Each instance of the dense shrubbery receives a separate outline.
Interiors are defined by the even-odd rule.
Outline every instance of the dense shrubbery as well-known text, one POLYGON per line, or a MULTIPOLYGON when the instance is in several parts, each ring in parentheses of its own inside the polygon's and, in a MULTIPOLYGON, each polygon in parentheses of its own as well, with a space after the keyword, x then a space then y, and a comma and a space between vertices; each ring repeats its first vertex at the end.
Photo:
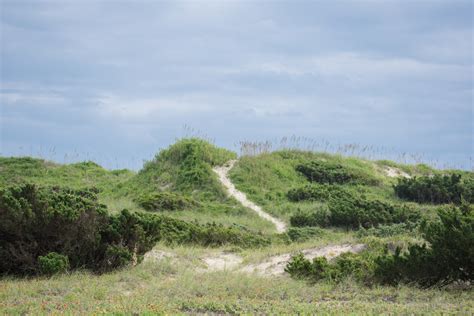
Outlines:
POLYGON ((311 239, 315 237, 320 237, 324 235, 324 231, 321 229, 317 227, 290 227, 286 233, 289 238, 292 242, 300 242, 305 241, 311 239))
POLYGON ((315 281, 323 279, 337 281, 349 276, 365 283, 371 283, 376 282, 384 284, 417 283, 423 286, 442 285, 456 280, 469 281, 474 281, 474 211, 472 207, 467 205, 460 208, 442 209, 438 211, 439 221, 422 224, 420 229, 427 244, 409 244, 407 251, 402 252, 400 248, 396 249, 394 254, 389 253, 386 247, 384 254, 377 250, 365 251, 360 254, 344 254, 329 263, 325 258, 316 258, 312 261, 307 259, 301 254, 294 256, 284 269, 293 277, 315 281))
POLYGON ((372 276, 372 271, 374 271, 373 262, 368 256, 359 255, 351 253, 345 253, 336 258, 331 264, 325 257, 315 257, 312 261, 307 259, 301 253, 291 258, 285 269, 292 277, 299 279, 305 279, 311 282, 315 282, 323 279, 331 281, 338 282, 350 276, 365 283, 371 282, 372 276))
POLYGON ((462 176, 459 174, 453 174, 451 175, 437 175, 430 177, 416 177, 409 179, 405 178, 399 179, 397 184, 394 186, 394 190, 397 196, 404 199, 421 203, 431 203, 436 204, 451 203, 460 204, 463 200, 469 203, 474 203, 474 180, 467 178, 462 181, 462 176))
POLYGON ((152 247, 157 240, 144 223, 137 221, 136 216, 125 211, 116 216, 108 216, 105 206, 98 203, 95 190, 74 190, 62 188, 40 188, 29 184, 20 186, 0 189, 0 273, 35 274, 43 271, 45 266, 53 266, 57 256, 49 258, 48 254, 53 252, 67 257, 71 269, 85 268, 97 271, 105 271, 120 266, 124 264, 123 258, 118 258, 114 250, 122 246, 122 252, 128 252, 128 257, 135 255, 139 256, 152 247))
POLYGON ((371 227, 367 229, 361 227, 357 232, 357 236, 359 237, 374 236, 383 238, 388 237, 397 236, 395 235, 411 234, 416 233, 418 227, 417 223, 411 222, 401 223, 386 225, 380 225, 377 227, 371 227))
POLYGON ((171 192, 154 192, 152 193, 144 194, 137 199, 137 203, 146 210, 151 211, 169 211, 182 210, 197 205, 197 202, 190 198, 182 195, 171 192))
POLYGON ((350 228, 364 227, 365 228, 386 224, 418 221, 420 217, 420 212, 406 205, 398 205, 378 200, 370 200, 363 196, 356 196, 352 194, 341 195, 336 198, 330 199, 328 206, 330 214, 330 224, 334 226, 342 226, 350 228))
POLYGON ((288 191, 287 196, 289 200, 295 202, 307 200, 314 201, 324 201, 328 200, 332 196, 337 196, 348 191, 343 187, 338 185, 322 184, 313 183, 302 187, 292 189, 288 191))
POLYGON ((350 228, 364 227, 365 228, 386 224, 408 222, 415 222, 419 219, 420 215, 418 211, 405 205, 396 205, 378 200, 370 200, 363 196, 358 196, 348 192, 340 192, 335 196, 330 196, 327 210, 323 208, 311 213, 297 213, 290 218, 291 225, 299 227, 308 226, 340 226, 350 228))
POLYGON ((315 226, 326 227, 331 225, 331 215, 327 208, 320 208, 310 213, 308 212, 298 212, 290 217, 290 222, 291 226, 298 227, 310 227, 315 226))
POLYGON ((410 246, 407 252, 403 253, 398 248, 395 254, 386 254, 376 259, 376 276, 383 283, 394 284, 402 282, 416 282, 422 285, 428 286, 438 283, 447 283, 455 280, 474 281, 474 211, 472 206, 465 205, 460 208, 442 209, 438 211, 439 221, 431 223, 424 223, 421 227, 422 234, 428 244, 419 245, 415 244, 410 246))
POLYGON ((301 164, 296 166, 296 170, 302 173, 309 181, 313 182, 333 184, 344 184, 348 183, 353 184, 361 184, 374 185, 378 184, 378 180, 369 174, 347 168, 341 164, 331 161, 320 161, 314 160, 310 162, 301 164))
POLYGON ((66 258, 71 269, 84 268, 100 272, 123 266, 133 261, 140 261, 143 254, 161 240, 168 243, 192 243, 207 246, 216 246, 229 243, 244 247, 264 245, 270 243, 267 238, 234 228, 214 224, 202 225, 186 222, 155 214, 139 213, 131 213, 125 210, 116 215, 109 215, 104 205, 98 204, 95 190, 74 190, 62 188, 39 188, 33 185, 24 185, 0 189, 0 274, 24 274, 53 273, 62 269, 60 257, 49 253, 55 253, 66 258))
POLYGON ((38 261, 39 269, 42 274, 49 275, 66 272, 69 268, 69 261, 68 257, 54 252, 50 252, 45 256, 39 256, 38 261))

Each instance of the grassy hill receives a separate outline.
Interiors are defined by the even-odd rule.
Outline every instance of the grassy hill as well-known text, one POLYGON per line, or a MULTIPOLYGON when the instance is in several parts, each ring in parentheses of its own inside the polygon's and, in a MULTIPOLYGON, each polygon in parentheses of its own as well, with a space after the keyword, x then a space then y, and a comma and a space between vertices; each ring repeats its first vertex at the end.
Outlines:
MULTIPOLYGON (((136 265, 131 262, 111 272, 98 274, 84 267, 52 276, 22 277, 7 275, 0 278, 0 312, 7 314, 38 314, 55 313, 78 314, 104 313, 193 314, 199 313, 234 314, 354 313, 359 314, 435 314, 452 313, 469 314, 474 311, 471 285, 463 282, 424 287, 417 283, 401 282, 395 286, 377 281, 371 271, 376 268, 374 258, 389 258, 398 246, 405 251, 430 240, 439 253, 424 253, 432 258, 450 248, 446 261, 453 257, 474 257, 472 207, 474 173, 457 170, 436 170, 425 165, 403 165, 388 161, 373 161, 323 153, 286 150, 239 158, 230 175, 235 186, 266 211, 288 223, 288 233, 276 235, 274 226, 227 195, 212 168, 238 158, 236 154, 199 139, 183 139, 159 153, 138 172, 105 169, 92 162, 63 165, 27 157, 0 157, 0 216, 2 220, 0 251, 10 237, 5 231, 14 229, 5 220, 17 220, 17 213, 27 206, 33 210, 40 207, 47 214, 55 214, 55 207, 70 213, 83 211, 74 209, 78 204, 110 224, 99 235, 113 240, 114 260, 127 249, 134 249, 129 241, 146 240, 145 246, 156 245, 150 259, 136 265), (270 277, 228 268, 213 270, 205 267, 209 259, 218 263, 227 256, 241 260, 240 266, 252 266, 280 255, 323 246, 358 243, 367 247, 361 254, 344 256, 327 267, 316 262, 333 274, 314 274, 270 277), (9 186, 33 183, 39 187, 37 199, 16 197, 18 190, 9 193, 9 186), (447 217, 456 231, 446 230, 440 223, 439 208, 456 210, 456 217, 447 217), (452 234, 431 239, 425 227, 434 227, 436 231, 452 234), (90 186, 98 189, 96 202, 92 191, 82 191, 90 186), (68 187, 62 192, 48 187, 68 187), (132 215, 121 212, 126 207, 132 215), (218 229, 210 223, 222 224, 218 229)), ((304 262, 293 271, 304 271, 304 262)), ((466 262, 453 261, 452 267, 466 262)))

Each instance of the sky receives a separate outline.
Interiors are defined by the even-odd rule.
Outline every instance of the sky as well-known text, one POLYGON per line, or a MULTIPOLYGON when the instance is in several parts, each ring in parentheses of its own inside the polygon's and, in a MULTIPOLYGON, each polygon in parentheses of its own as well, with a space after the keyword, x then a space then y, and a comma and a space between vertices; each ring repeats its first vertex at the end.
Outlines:
POLYGON ((90 159, 106 167, 139 169, 144 161, 180 137, 194 135, 212 139, 217 145, 238 151, 238 142, 244 140, 261 141, 293 136, 329 141, 333 145, 354 143, 382 148, 387 152, 416 154, 437 165, 472 169, 474 152, 473 104, 473 5, 471 1, 219 1, 50 1, 0 0, 1 21, 0 86, 0 156, 34 155, 61 162, 90 159))

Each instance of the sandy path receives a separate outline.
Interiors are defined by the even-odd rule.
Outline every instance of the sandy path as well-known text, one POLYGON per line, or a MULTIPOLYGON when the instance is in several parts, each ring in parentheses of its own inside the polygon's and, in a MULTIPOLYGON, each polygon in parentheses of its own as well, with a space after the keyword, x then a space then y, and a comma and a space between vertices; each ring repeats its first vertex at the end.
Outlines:
POLYGON ((397 168, 388 166, 383 169, 388 177, 398 177, 411 178, 411 176, 405 172, 397 168))
MULTIPOLYGON (((267 277, 280 276, 286 274, 284 270, 287 264, 298 251, 287 253, 271 256, 266 258, 261 262, 243 265, 243 258, 237 254, 225 252, 218 252, 200 256, 200 260, 204 263, 204 267, 196 267, 195 272, 203 273, 221 271, 229 271, 253 274, 267 277)), ((311 260, 316 257, 324 257, 329 260, 347 252, 358 253, 366 249, 366 245, 362 244, 342 244, 340 245, 330 245, 322 247, 318 247, 301 250, 305 258, 311 260)), ((145 255, 144 262, 158 263, 163 260, 167 259, 172 260, 182 260, 174 253, 157 249, 153 249, 145 255)))
POLYGON ((275 226, 278 233, 284 233, 287 229, 286 224, 282 221, 278 219, 263 211, 261 207, 248 200, 245 194, 237 189, 228 177, 228 173, 232 168, 236 162, 236 160, 231 160, 223 166, 216 167, 212 170, 218 175, 220 181, 227 190, 228 194, 236 199, 244 206, 251 209, 257 213, 260 217, 273 223, 275 226))
MULTIPOLYGON (((252 264, 243 267, 238 271, 249 273, 255 273, 264 276, 276 276, 285 274, 284 270, 294 253, 287 253, 270 257, 260 263, 252 264)), ((341 245, 331 245, 320 248, 321 247, 306 249, 301 251, 306 259, 311 260, 316 257, 324 257, 329 260, 330 260, 346 252, 359 253, 367 247, 363 244, 358 244, 354 245, 348 244, 343 244, 341 245)))
MULTIPOLYGON (((287 264, 297 252, 283 254, 271 256, 258 263, 250 264, 242 266, 243 258, 236 254, 222 252, 220 253, 210 255, 201 259, 207 267, 203 269, 199 269, 199 272, 230 271, 248 273, 252 274, 253 273, 263 276, 278 276, 286 274, 284 270, 287 264)), ((353 245, 349 244, 343 244, 339 245, 330 245, 323 247, 319 247, 302 250, 304 257, 310 260, 316 257, 324 257, 329 260, 330 260, 346 252, 357 253, 363 251, 367 246, 363 244, 357 244, 353 245)))

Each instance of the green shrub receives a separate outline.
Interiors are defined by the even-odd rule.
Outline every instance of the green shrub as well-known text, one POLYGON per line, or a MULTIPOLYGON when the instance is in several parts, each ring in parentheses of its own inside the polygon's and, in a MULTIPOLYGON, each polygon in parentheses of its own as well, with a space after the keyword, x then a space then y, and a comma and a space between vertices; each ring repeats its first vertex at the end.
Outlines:
POLYGON ((128 248, 121 245, 109 245, 105 253, 105 261, 108 268, 117 268, 125 266, 133 262, 133 254, 128 248))
POLYGON ((291 277, 298 279, 305 279, 311 282, 315 282, 321 280, 326 280, 334 282, 339 282, 349 277, 352 277, 357 280, 362 282, 367 283, 372 279, 374 268, 373 264, 369 257, 351 253, 345 253, 339 256, 330 262, 324 257, 315 257, 312 261, 305 258, 302 253, 293 256, 286 266, 285 271, 289 273, 291 277))
POLYGON ((422 234, 428 244, 419 245, 415 244, 409 246, 408 251, 403 254, 398 247, 394 255, 387 252, 376 259, 377 268, 375 272, 376 276, 381 283, 391 284, 416 282, 424 286, 430 286, 438 283, 442 284, 457 280, 474 281, 474 212, 472 206, 464 205, 462 208, 438 209, 439 221, 430 223, 424 223, 421 227, 422 234))
POLYGON ((69 268, 69 261, 67 256, 62 255, 55 252, 51 252, 44 256, 39 256, 38 261, 39 269, 41 274, 50 275, 66 272, 69 268))
POLYGON ((349 228, 355 228, 362 227, 366 228, 380 225, 381 224, 386 224, 408 222, 414 222, 418 221, 420 217, 420 213, 415 209, 405 205, 397 205, 378 200, 370 200, 363 196, 357 196, 348 194, 329 199, 328 207, 330 212, 330 224, 334 226, 341 226, 349 228))
POLYGON ((357 237, 373 236, 382 238, 405 234, 410 234, 417 230, 417 223, 408 222, 406 223, 401 223, 385 225, 380 225, 377 227, 371 227, 367 229, 361 227, 357 232, 357 237))
POLYGON ((36 258, 52 252, 60 253, 68 257, 72 268, 85 266, 95 258, 95 252, 101 241, 100 230, 106 223, 107 218, 105 206, 98 204, 95 190, 86 190, 78 191, 69 189, 53 188, 39 188, 33 185, 23 185, 0 189, 0 273, 34 274, 39 271, 36 258))
POLYGON ((290 217, 290 222, 291 226, 297 227, 301 227, 316 226, 325 227, 330 226, 331 222, 331 214, 326 208, 322 208, 310 213, 306 212, 298 212, 290 217))
POLYGON ((325 232, 321 229, 316 227, 290 227, 286 233, 291 241, 294 242, 300 242, 308 240, 313 238, 322 236, 325 232))
POLYGON ((320 201, 322 202, 328 200, 332 196, 336 196, 345 193, 346 189, 341 186, 326 184, 321 184, 313 183, 313 184, 302 186, 304 187, 295 188, 288 191, 287 196, 289 200, 295 202, 307 200, 314 201, 320 201))
POLYGON ((285 272, 289 273, 293 278, 300 279, 308 279, 312 281, 317 281, 326 277, 329 266, 326 258, 322 257, 316 257, 311 261, 305 258, 303 254, 299 253, 291 258, 291 259, 287 264, 285 268, 285 272))
POLYGON ((380 181, 368 173, 349 168, 339 163, 331 161, 314 160, 307 163, 303 163, 296 166, 296 171, 301 172, 309 181, 314 182, 332 184, 358 184, 377 185, 380 181))
POLYGON ((155 192, 142 195, 137 200, 138 204, 146 210, 151 211, 168 211, 183 210, 190 207, 197 205, 195 201, 190 198, 186 197, 182 195, 170 192, 155 192))
POLYGON ((216 246, 231 244, 242 247, 256 247, 269 244, 270 240, 263 236, 237 228, 213 224, 201 225, 150 213, 132 213, 126 210, 114 215, 109 215, 104 205, 99 204, 94 190, 73 190, 65 188, 39 188, 33 185, 24 185, 0 189, 0 274, 16 274, 25 275, 41 273, 38 258, 52 252, 67 256, 71 269, 84 268, 99 272, 107 271, 128 264, 134 257, 138 263, 142 258, 144 253, 148 251, 160 240, 172 244, 190 243, 206 246, 216 246))
POLYGON ((378 200, 368 200, 364 195, 358 196, 348 191, 339 191, 336 195, 330 196, 327 210, 321 209, 311 213, 303 213, 299 212, 290 217, 290 221, 291 225, 296 227, 313 226, 319 226, 323 227, 330 226, 336 226, 349 228, 370 227, 374 227, 383 224, 418 222, 420 218, 420 212, 413 208, 405 205, 397 205, 378 200))
POLYGON ((469 203, 474 203, 474 181, 472 177, 462 180, 462 175, 458 174, 454 174, 450 175, 437 175, 430 177, 426 176, 420 177, 416 177, 409 179, 405 178, 399 179, 397 184, 394 186, 394 190, 397 196, 403 199, 423 203, 431 203, 435 204, 452 203, 459 204, 463 201, 467 201, 469 203))

